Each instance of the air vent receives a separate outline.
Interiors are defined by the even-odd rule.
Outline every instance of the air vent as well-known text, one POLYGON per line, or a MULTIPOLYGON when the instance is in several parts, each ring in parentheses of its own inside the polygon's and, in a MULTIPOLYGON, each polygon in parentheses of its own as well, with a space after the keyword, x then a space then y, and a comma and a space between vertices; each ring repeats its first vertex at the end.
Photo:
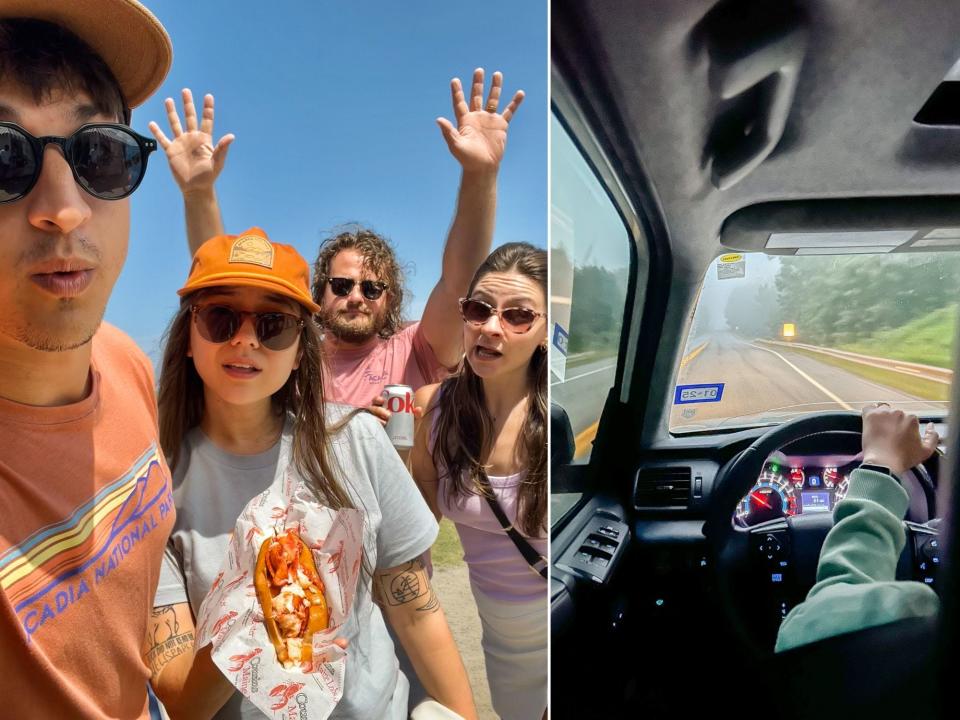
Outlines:
POLYGON ((646 508, 687 508, 689 501, 692 470, 687 466, 661 466, 640 469, 636 477, 634 497, 634 504, 637 509, 646 508))

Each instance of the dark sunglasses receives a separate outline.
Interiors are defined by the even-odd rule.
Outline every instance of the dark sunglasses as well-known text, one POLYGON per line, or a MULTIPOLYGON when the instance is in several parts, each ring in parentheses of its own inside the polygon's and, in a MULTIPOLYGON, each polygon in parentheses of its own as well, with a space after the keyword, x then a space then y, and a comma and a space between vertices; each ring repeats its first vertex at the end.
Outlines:
POLYGON ((91 195, 104 200, 119 200, 132 194, 144 177, 149 154, 158 148, 156 141, 139 135, 123 124, 99 123, 83 125, 69 137, 55 136, 35 137, 15 123, 0 122, 0 204, 14 202, 23 198, 32 190, 41 173, 45 147, 52 143, 60 147, 78 185, 91 195))
POLYGON ((206 340, 213 343, 224 343, 235 337, 247 315, 253 317, 256 336, 259 342, 263 347, 276 351, 287 349, 294 343, 305 324, 304 320, 283 312, 253 312, 236 310, 228 306, 216 305, 199 306, 195 305, 191 308, 201 336, 206 340))
MULTIPOLYGON (((340 297, 348 296, 358 281, 350 278, 340 277, 330 277, 326 279, 329 284, 334 295, 340 297)), ((366 299, 371 300, 375 300, 379 299, 388 287, 385 283, 369 280, 359 281, 361 292, 366 299)))
POLYGON ((528 332, 538 317, 546 316, 546 313, 537 312, 529 308, 521 307, 512 307, 499 310, 482 301, 468 298, 461 298, 459 302, 461 315, 465 321, 477 325, 481 325, 487 322, 491 316, 498 315, 502 323, 513 332, 519 334, 528 332))

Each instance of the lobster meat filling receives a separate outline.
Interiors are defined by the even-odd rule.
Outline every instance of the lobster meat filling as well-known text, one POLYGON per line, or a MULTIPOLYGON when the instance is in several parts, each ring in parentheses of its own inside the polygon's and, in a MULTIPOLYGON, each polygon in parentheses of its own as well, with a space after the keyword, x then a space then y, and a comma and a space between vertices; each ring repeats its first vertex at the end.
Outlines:
POLYGON ((330 619, 324 595, 324 585, 318 574, 311 552, 295 531, 289 530, 278 536, 265 539, 258 554, 254 583, 263 612, 268 635, 275 647, 279 661, 287 668, 311 663, 313 634, 326 629, 330 619))

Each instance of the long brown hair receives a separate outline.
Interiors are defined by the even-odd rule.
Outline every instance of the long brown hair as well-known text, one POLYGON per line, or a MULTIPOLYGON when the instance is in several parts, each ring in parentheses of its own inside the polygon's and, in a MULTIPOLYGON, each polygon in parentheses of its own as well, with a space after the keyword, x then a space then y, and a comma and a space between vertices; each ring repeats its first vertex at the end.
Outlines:
MULTIPOLYGON (((309 311, 301 306, 301 316, 306 321, 300 337, 301 356, 298 368, 292 372, 286 383, 272 397, 274 410, 281 418, 290 412, 294 417, 293 427, 292 458, 296 469, 308 483, 318 500, 334 510, 353 507, 352 501, 340 483, 329 441, 330 434, 345 426, 352 414, 328 429, 326 424, 323 386, 321 346, 319 332, 309 311)), ((187 357, 193 306, 205 291, 201 290, 185 297, 167 332, 158 395, 160 442, 172 471, 180 460, 182 441, 187 432, 200 424, 204 407, 203 383, 192 361, 187 357)))
MULTIPOLYGON (((486 407, 482 380, 464 359, 459 373, 444 381, 429 411, 438 410, 434 420, 436 442, 432 454, 434 465, 449 475, 453 497, 484 493, 477 480, 486 471, 481 461, 491 450, 493 438, 493 420, 486 407)), ((527 473, 519 492, 517 516, 520 527, 527 536, 537 537, 546 530, 547 490, 547 353, 538 347, 533 353, 528 366, 528 387, 530 395, 525 421, 515 450, 517 460, 527 465, 527 473)), ((536 282, 547 297, 547 252, 526 243, 509 243, 496 249, 478 269, 470 284, 468 295, 472 294, 479 280, 490 272, 516 272, 536 282)))

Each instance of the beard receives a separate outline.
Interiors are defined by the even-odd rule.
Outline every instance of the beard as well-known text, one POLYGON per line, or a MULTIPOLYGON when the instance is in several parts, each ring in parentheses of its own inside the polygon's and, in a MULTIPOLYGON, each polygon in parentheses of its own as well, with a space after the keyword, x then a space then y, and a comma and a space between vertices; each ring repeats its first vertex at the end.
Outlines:
POLYGON ((342 342, 353 344, 361 344, 378 335, 386 324, 386 313, 382 312, 374 315, 370 314, 351 317, 340 311, 321 312, 323 329, 342 342))
POLYGON ((94 313, 70 312, 73 304, 72 299, 61 299, 60 303, 62 314, 44 317, 45 323, 37 320, 28 321, 18 314, 10 321, 0 324, 0 333, 34 350, 53 353, 73 350, 83 346, 91 341, 102 323, 104 309, 94 313))

